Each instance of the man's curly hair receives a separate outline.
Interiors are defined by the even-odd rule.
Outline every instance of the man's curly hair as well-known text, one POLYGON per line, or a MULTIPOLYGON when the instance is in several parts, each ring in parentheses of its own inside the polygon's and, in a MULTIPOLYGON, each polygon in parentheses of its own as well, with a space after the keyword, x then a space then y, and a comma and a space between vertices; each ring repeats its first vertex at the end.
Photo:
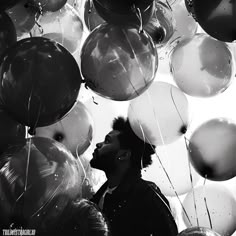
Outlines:
POLYGON ((150 165, 152 161, 151 155, 155 153, 155 146, 147 143, 142 140, 135 134, 130 125, 129 120, 119 116, 113 120, 112 127, 113 130, 116 130, 120 132, 120 135, 118 136, 121 146, 121 147, 130 149, 131 150, 132 158, 131 157, 132 162, 132 166, 135 168, 141 169, 146 167, 150 165))

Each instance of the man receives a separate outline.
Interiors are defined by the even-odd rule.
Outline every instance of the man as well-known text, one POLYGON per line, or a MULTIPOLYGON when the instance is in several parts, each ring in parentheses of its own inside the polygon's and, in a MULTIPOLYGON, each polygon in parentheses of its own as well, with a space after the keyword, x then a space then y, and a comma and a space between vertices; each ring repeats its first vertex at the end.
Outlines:
POLYGON ((137 137, 130 126, 129 121, 119 117, 113 121, 112 126, 113 130, 107 134, 104 141, 97 144, 90 162, 91 166, 104 171, 106 175, 107 179, 106 183, 101 187, 91 200, 97 204, 102 210, 109 222, 111 232, 112 236, 175 236, 178 234, 176 225, 170 210, 168 201, 161 193, 159 189, 154 183, 146 181, 141 178, 141 169, 151 164, 151 155, 155 153, 155 147, 146 143, 137 137))

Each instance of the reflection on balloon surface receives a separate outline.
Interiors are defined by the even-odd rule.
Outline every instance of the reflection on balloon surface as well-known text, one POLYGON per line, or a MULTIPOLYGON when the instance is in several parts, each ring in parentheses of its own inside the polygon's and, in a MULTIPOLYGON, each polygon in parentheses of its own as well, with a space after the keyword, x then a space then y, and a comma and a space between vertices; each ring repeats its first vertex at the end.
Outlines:
POLYGON ((217 39, 226 42, 231 42, 236 40, 236 28, 235 24, 236 18, 236 2, 231 0, 216 0, 218 1, 207 0, 203 1, 195 0, 193 2, 194 10, 197 20, 200 25, 208 34, 217 39))
POLYGON ((47 220, 47 226, 57 220, 68 201, 73 200, 80 196, 79 187, 81 185, 84 175, 82 168, 69 151, 67 151, 63 145, 51 139, 38 137, 32 137, 34 138, 22 140, 8 150, 1 159, 0 170, 0 187, 1 191, 0 206, 1 211, 0 222, 0 226, 8 226, 13 225, 19 227, 33 227, 36 229, 43 226, 47 220))
POLYGON ((174 49, 171 56, 171 67, 173 76, 179 88, 184 92, 192 96, 207 97, 213 96, 223 92, 227 89, 231 82, 233 77, 233 60, 232 55, 227 46, 224 42, 218 41, 205 34, 199 34, 191 39, 187 38, 181 41, 174 49))
POLYGON ((100 95, 118 101, 123 101, 132 99, 138 96, 148 88, 152 82, 157 68, 157 54, 153 43, 150 37, 145 32, 141 32, 136 28, 127 26, 121 27, 107 24, 103 24, 96 28, 87 38, 82 48, 81 57, 81 70, 87 86, 100 95))

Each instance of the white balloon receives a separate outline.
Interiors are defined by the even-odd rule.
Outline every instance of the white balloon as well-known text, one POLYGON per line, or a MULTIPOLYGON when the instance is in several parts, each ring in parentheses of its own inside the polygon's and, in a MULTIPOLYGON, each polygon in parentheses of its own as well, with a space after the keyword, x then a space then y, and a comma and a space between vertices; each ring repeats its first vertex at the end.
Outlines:
POLYGON ((198 224, 203 227, 211 228, 218 233, 222 235, 229 236, 236 230, 236 201, 231 192, 227 188, 222 185, 214 183, 216 184, 202 185, 194 189, 194 196, 192 191, 185 197, 183 203, 184 208, 191 222, 187 219, 186 214, 182 213, 184 221, 187 227, 194 226, 198 226, 198 224), (196 205, 196 211, 194 210, 196 205), (195 216, 197 211, 197 217, 195 216))
POLYGON ((181 90, 174 86, 170 84, 163 82, 154 82, 147 91, 131 101, 129 106, 128 115, 131 126, 137 136, 145 141, 155 145, 164 145, 173 142, 179 138, 186 130, 189 122, 188 103, 187 98, 181 90))

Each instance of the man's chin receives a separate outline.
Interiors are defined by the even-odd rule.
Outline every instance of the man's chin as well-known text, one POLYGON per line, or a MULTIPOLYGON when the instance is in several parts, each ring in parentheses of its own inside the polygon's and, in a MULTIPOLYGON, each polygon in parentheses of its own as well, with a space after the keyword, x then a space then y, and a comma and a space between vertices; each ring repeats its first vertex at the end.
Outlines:
POLYGON ((102 170, 101 169, 101 168, 98 161, 96 157, 93 157, 90 161, 90 166, 93 168, 102 170))

